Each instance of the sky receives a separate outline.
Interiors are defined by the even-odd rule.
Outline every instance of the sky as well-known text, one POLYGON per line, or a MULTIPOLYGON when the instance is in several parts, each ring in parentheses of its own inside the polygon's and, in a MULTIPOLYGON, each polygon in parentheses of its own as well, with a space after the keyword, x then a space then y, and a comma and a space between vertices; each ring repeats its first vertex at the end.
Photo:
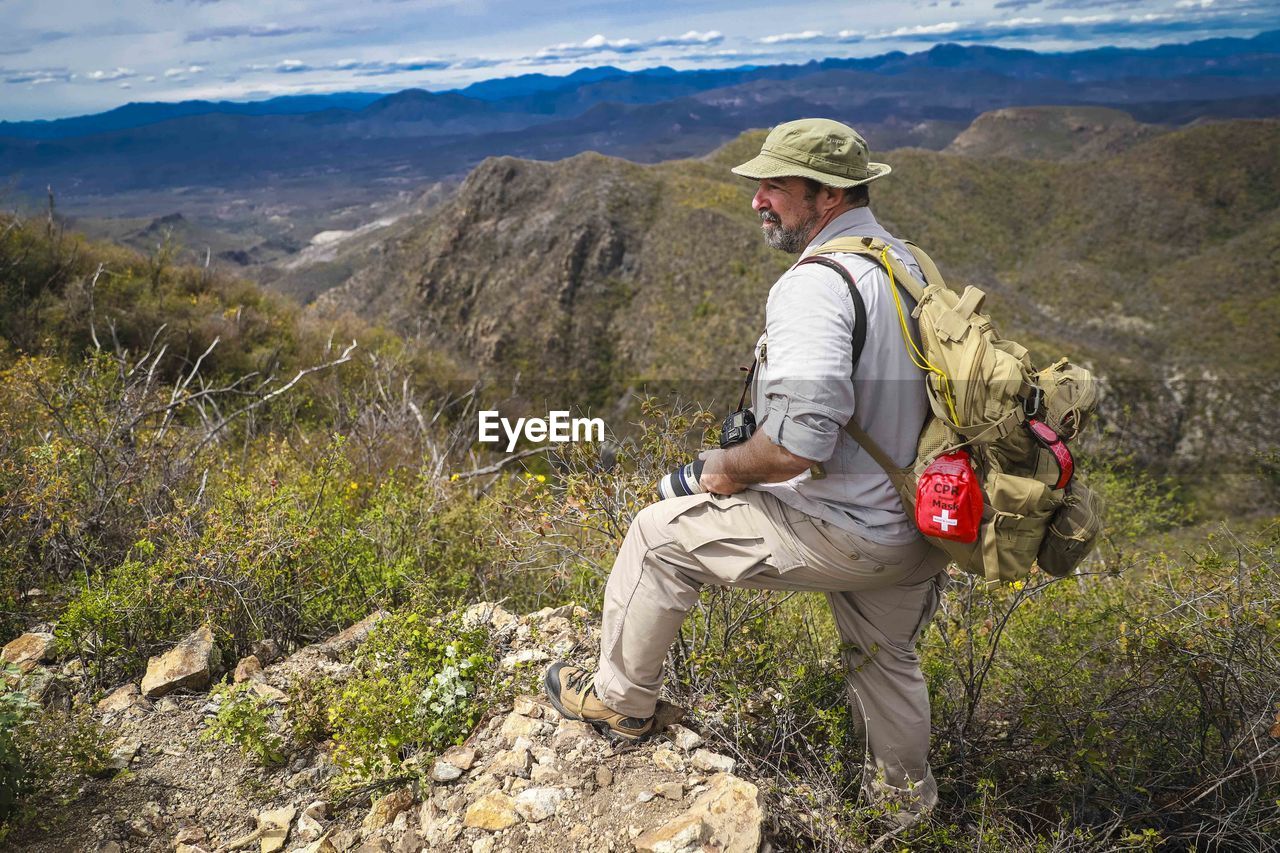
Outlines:
POLYGON ((1140 47, 1220 36, 1248 36, 1280 26, 1280 2, 1269 0, 817 0, 801 3, 761 0, 651 0, 644 2, 469 0, 0 0, 0 121, 53 118, 99 112, 130 102, 200 99, 255 100, 281 95, 346 91, 389 92, 414 87, 444 91, 479 80, 536 72, 560 76, 584 67, 611 65, 630 70, 664 65, 682 69, 800 62, 827 57, 869 56, 896 50, 915 52, 946 41, 1061 51, 1111 45, 1140 47))

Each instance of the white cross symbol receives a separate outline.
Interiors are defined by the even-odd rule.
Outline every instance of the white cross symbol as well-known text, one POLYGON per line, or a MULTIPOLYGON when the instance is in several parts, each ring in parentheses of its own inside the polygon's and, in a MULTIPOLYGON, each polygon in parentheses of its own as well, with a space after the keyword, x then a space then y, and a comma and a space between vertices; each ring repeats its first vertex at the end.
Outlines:
POLYGON ((949 509, 943 509, 941 516, 935 516, 931 519, 936 523, 939 524, 943 533, 947 533, 949 526, 958 526, 958 520, 950 517, 949 513, 949 509))

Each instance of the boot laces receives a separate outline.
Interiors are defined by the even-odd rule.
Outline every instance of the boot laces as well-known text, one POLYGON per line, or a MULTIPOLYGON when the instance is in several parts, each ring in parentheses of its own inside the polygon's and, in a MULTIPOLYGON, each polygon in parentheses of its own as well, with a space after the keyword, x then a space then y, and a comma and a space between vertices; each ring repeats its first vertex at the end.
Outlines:
MULTIPOLYGON (((594 680, 594 672, 585 670, 579 670, 570 674, 565 681, 565 685, 576 692, 587 692, 586 685, 594 680)), ((593 687, 591 692, 594 692, 593 687)))

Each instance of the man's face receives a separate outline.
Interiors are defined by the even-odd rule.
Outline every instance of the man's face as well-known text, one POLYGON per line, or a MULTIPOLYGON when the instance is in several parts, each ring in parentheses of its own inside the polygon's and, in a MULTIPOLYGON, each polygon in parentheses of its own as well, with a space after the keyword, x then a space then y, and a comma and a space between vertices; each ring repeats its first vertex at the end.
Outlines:
POLYGON ((815 202, 816 196, 802 178, 796 177, 762 179, 752 202, 753 209, 761 215, 762 231, 766 241, 771 247, 793 254, 803 251, 812 236, 812 230, 820 218, 815 202))

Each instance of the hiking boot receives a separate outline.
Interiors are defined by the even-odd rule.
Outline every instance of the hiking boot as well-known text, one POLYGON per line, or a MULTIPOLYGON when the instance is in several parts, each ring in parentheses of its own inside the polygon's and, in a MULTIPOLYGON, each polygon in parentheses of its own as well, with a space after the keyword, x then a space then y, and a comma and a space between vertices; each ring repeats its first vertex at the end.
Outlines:
POLYGON ((654 717, 636 718, 613 711, 602 703, 596 696, 593 683, 596 673, 558 661, 550 667, 544 679, 546 693, 553 706, 567 719, 581 720, 589 723, 607 737, 627 742, 636 742, 653 734, 655 730, 654 717))

